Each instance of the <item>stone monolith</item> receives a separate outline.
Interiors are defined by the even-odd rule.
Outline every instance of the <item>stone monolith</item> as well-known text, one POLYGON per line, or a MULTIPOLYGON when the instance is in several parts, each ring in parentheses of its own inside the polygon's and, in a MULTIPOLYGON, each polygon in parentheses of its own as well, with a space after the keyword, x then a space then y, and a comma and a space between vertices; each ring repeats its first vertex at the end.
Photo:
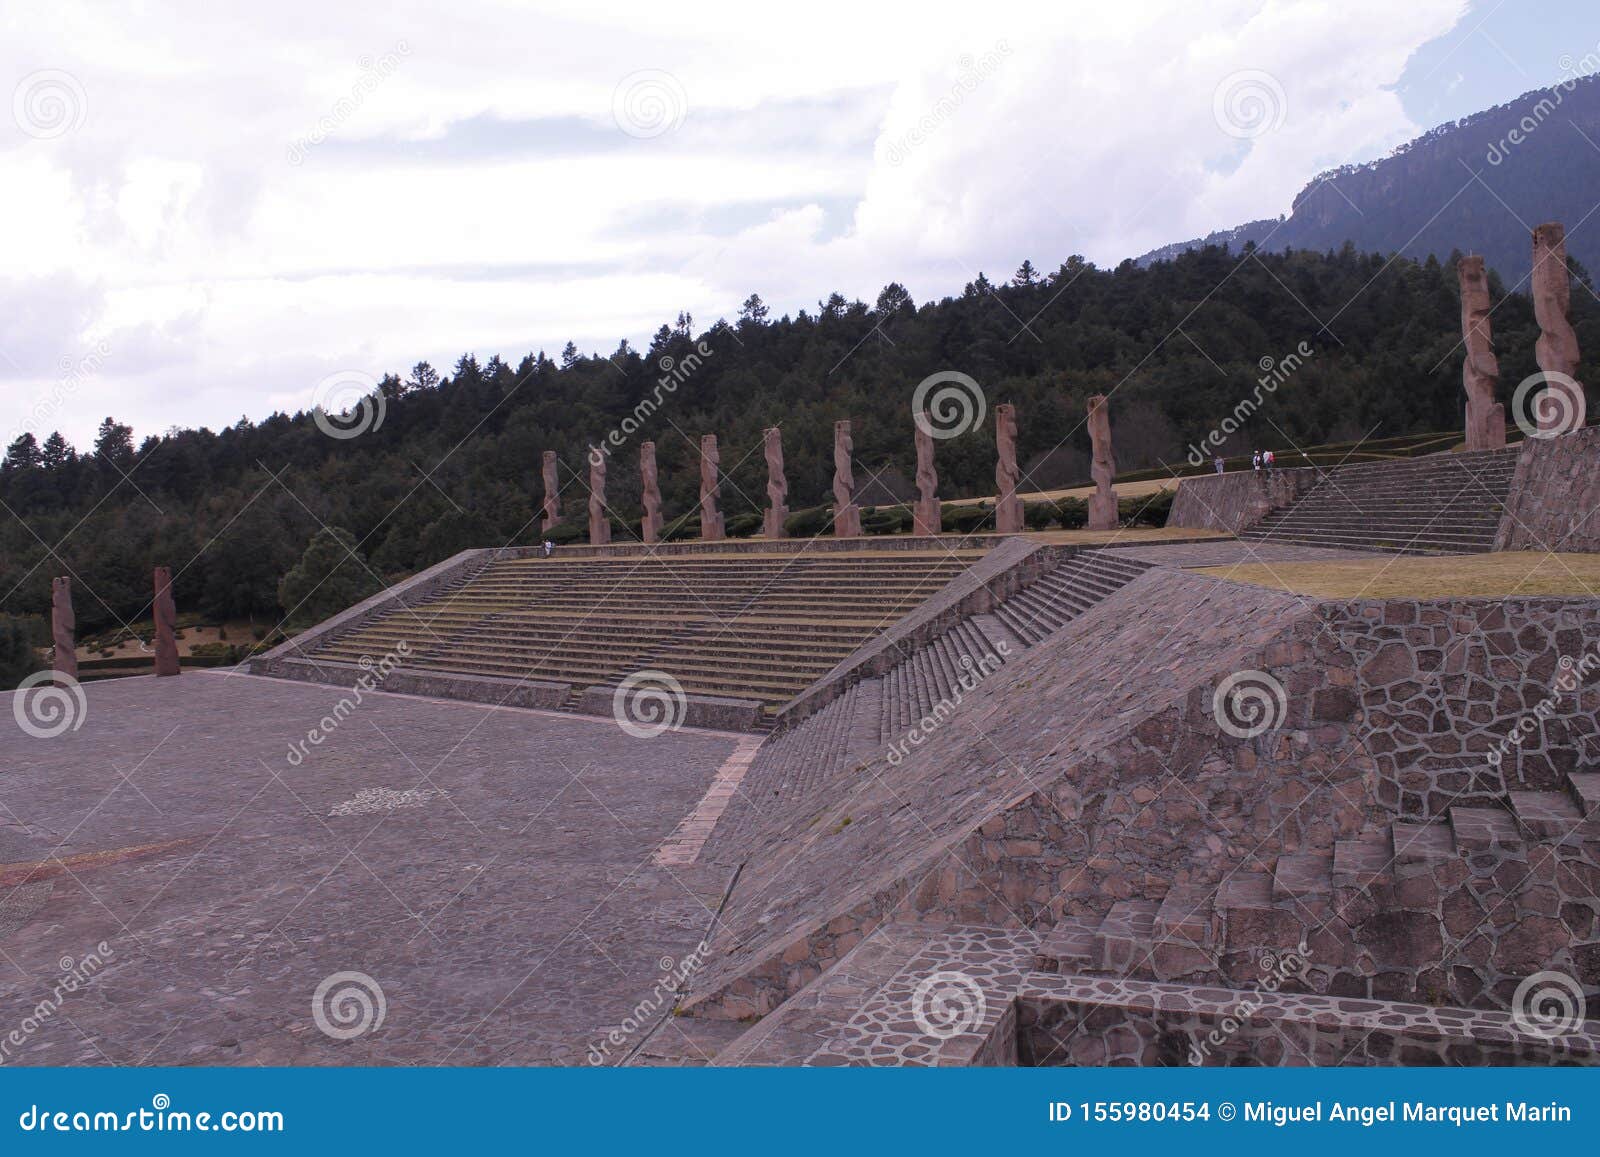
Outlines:
POLYGON ((75 680, 78 674, 75 633, 75 616, 72 603, 70 578, 65 575, 52 579, 52 637, 54 650, 53 669, 56 673, 75 680))
POLYGON ((1116 470, 1106 396, 1096 395, 1088 399, 1088 425, 1092 446, 1091 476, 1096 486, 1088 501, 1088 529, 1100 531, 1116 529, 1119 524, 1117 496, 1112 486, 1116 470))
POLYGON ((1532 293, 1536 319, 1540 327, 1535 353, 1540 370, 1547 375, 1544 385, 1544 396, 1534 401, 1540 432, 1563 433, 1583 425, 1585 402, 1582 388, 1575 379, 1579 361, 1578 342, 1568 319, 1570 301, 1570 277, 1566 261, 1564 225, 1547 222, 1533 229, 1533 256, 1532 293))
POLYGON ((605 545, 611 541, 611 530, 605 495, 607 471, 607 459, 605 453, 597 448, 591 448, 589 455, 590 464, 588 509, 589 523, 589 541, 591 545, 605 545))
POLYGON ((700 446, 701 483, 700 490, 701 538, 709 542, 724 539, 724 518, 719 508, 720 458, 716 434, 702 435, 700 446))
POLYGON ((662 526, 661 506, 655 442, 645 440, 640 447, 640 469, 642 488, 643 517, 641 526, 643 541, 647 544, 655 544, 659 539, 662 526))
POLYGON ((786 503, 787 489, 781 433, 777 426, 764 430, 764 451, 768 476, 767 489, 769 505, 764 518, 764 536, 768 539, 778 539, 786 537, 785 521, 789 515, 786 503))
POLYGON ((1499 370, 1492 340, 1489 288, 1482 255, 1460 258, 1458 266, 1463 334, 1466 353, 1463 368, 1463 383, 1467 398, 1466 411, 1466 446, 1468 450, 1485 450, 1502 448, 1505 444, 1505 426, 1504 407, 1495 401, 1499 370))
POLYGON ((157 676, 174 676, 180 674, 180 665, 176 641, 176 614, 170 567, 161 566, 154 569, 154 590, 153 613, 155 633, 155 672, 157 676))
POLYGON ((560 521, 560 494, 557 453, 553 451, 544 451, 542 457, 542 468, 544 495, 542 531, 547 532, 560 521))
POLYGON ((1013 404, 999 404, 995 409, 997 457, 995 474, 996 484, 996 530, 1001 533, 1020 533, 1024 527, 1023 507, 1017 492, 1020 476, 1016 455, 1017 428, 1013 404))
POLYGON ((861 533, 860 508, 854 503, 853 446, 850 420, 840 420, 835 422, 833 491, 835 500, 834 523, 835 535, 839 537, 859 537, 861 533))
POLYGON ((931 430, 920 417, 914 424, 916 454, 916 482, 918 498, 914 511, 914 533, 920 536, 940 534, 941 528, 941 507, 937 492, 937 477, 935 459, 935 445, 931 430))

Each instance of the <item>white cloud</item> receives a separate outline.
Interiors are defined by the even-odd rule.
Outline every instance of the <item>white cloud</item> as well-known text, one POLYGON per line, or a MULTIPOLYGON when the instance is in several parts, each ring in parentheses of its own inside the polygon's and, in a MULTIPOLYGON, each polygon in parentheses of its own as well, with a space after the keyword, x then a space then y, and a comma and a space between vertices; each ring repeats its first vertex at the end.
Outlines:
POLYGON ((956 291, 981 268, 1002 278, 1025 256, 1047 267, 1078 251, 1101 264, 1250 218, 1278 214, 1316 169, 1378 152, 1416 133, 1391 90, 1411 52, 1455 24, 1465 0, 1219 3, 824 5, 798 10, 716 2, 689 9, 641 3, 599 11, 590 2, 315 5, 292 1, 245 16, 195 1, 130 8, 21 0, 0 12, 0 97, 38 69, 64 69, 83 87, 84 123, 59 139, 37 140, 0 118, 0 255, 0 430, 15 428, 68 363, 102 340, 109 352, 58 422, 81 445, 107 411, 148 434, 175 423, 216 425, 301 405, 320 376, 338 369, 402 370, 422 356, 446 366, 465 348, 509 358, 567 341, 608 351, 622 335, 638 342, 683 307, 705 324, 759 290, 778 313, 807 307, 833 289, 869 298, 892 278, 921 298, 956 291), (641 68, 670 71, 686 96, 682 127, 657 139, 634 139, 612 124, 612 98, 620 78, 641 68), (1217 82, 1241 68, 1270 72, 1285 93, 1278 130, 1243 143, 1219 130, 1211 111, 1217 82))

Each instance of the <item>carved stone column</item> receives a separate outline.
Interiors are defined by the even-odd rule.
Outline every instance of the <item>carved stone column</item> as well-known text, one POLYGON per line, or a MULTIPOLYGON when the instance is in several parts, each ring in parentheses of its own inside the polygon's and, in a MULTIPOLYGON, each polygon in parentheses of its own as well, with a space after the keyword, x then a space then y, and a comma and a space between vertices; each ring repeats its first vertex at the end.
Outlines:
POLYGON ((544 494, 542 531, 547 532, 560 521, 560 494, 557 453, 553 451, 544 451, 542 457, 542 469, 544 494))
POLYGON ((764 535, 769 541, 786 537, 785 521, 788 515, 786 502, 787 490, 781 433, 777 426, 764 430, 764 451, 768 475, 767 489, 769 505, 764 518, 764 535))
POLYGON ((591 448, 589 455, 590 468, 588 509, 589 523, 589 541, 591 545, 605 545, 611 541, 611 530, 605 495, 607 471, 607 459, 605 453, 598 448, 591 448))
POLYGON ((155 672, 157 676, 177 676, 181 671, 175 635, 176 610, 172 588, 171 568, 163 566, 154 568, 154 591, 153 614, 155 629, 155 672))
POLYGON ((640 470, 642 486, 642 502, 644 511, 642 523, 642 536, 645 544, 655 544, 659 539, 662 526, 661 505, 656 457, 656 447, 654 441, 644 441, 640 447, 640 470))
POLYGON ((1505 426, 1504 407, 1495 401, 1499 369, 1492 342, 1489 289, 1482 255, 1460 258, 1458 271, 1461 299, 1463 336, 1466 352, 1463 368, 1463 384, 1467 396, 1466 417, 1466 446, 1468 450, 1485 450, 1502 448, 1505 444, 1505 426))
POLYGON ((1566 262, 1563 224, 1547 223, 1533 229, 1533 258, 1532 291, 1535 313, 1541 332, 1536 344, 1536 361, 1546 378, 1544 395, 1535 402, 1539 431, 1551 433, 1565 433, 1582 426, 1585 419, 1585 397, 1581 386, 1575 380, 1579 359, 1577 339, 1568 319, 1570 300, 1570 277, 1566 262))
POLYGON ((79 675, 75 646, 75 617, 71 596, 70 578, 65 575, 52 579, 52 636, 54 648, 53 671, 74 680, 79 675))
POLYGON ((1091 473, 1096 487, 1088 502, 1088 529, 1099 531, 1113 530, 1119 526, 1118 502, 1113 486, 1113 480, 1116 472, 1106 396, 1096 395, 1088 398, 1088 425, 1093 453, 1091 473))
POLYGON ((854 501, 853 446, 850 420, 835 421, 834 462, 835 466, 833 489, 835 499, 834 528, 836 537, 859 537, 861 533, 860 510, 854 501))
POLYGON ((914 511, 914 534, 921 536, 938 535, 941 530, 941 507, 937 492, 937 477, 935 459, 935 442, 923 416, 919 414, 914 426, 916 457, 916 480, 918 498, 914 511))
POLYGON ((702 435, 700 448, 701 484, 700 490, 701 538, 707 541, 716 541, 724 538, 724 518, 719 508, 720 458, 716 434, 702 435))
POLYGON ((1014 406, 1010 404, 1000 404, 995 408, 997 456, 996 473, 996 528, 999 533, 1020 533, 1024 526, 1023 507, 1017 492, 1020 476, 1016 458, 1017 431, 1014 406))

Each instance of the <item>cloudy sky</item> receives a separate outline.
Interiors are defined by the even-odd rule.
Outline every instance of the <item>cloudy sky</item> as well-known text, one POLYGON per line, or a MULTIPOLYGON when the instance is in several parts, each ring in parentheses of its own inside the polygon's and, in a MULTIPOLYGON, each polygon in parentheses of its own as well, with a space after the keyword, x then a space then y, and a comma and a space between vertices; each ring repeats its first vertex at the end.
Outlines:
POLYGON ((1554 82, 1600 42, 1592 0, 1263 0, 874 4, 505 2, 224 4, 151 1, 137 6, 6 0, 0 17, 0 211, 0 435, 59 428, 82 447, 107 413, 146 433, 304 408, 330 373, 402 371, 421 357, 447 368, 464 349, 514 360, 532 349, 612 350, 624 335, 637 344, 683 308, 703 327, 758 291, 777 314, 810 307, 832 290, 870 300, 891 279, 921 299, 955 293, 980 270, 1007 277, 1024 257, 1049 270, 1073 252, 1104 265, 1205 231, 1283 212, 1309 177, 1332 165, 1375 158, 1426 128, 1554 82))

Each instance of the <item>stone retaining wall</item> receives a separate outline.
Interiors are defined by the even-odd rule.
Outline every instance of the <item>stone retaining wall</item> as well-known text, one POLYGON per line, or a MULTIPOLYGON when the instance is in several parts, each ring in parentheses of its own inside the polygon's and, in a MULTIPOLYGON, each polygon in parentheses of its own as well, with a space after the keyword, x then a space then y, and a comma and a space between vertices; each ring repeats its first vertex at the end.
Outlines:
POLYGON ((1321 473, 1314 468, 1280 469, 1269 472, 1239 471, 1224 474, 1186 478, 1178 488, 1166 524, 1170 528, 1207 529, 1237 534, 1263 520, 1272 512, 1292 505, 1315 485, 1321 473))
MULTIPOLYGON (((689 540, 653 544, 619 543, 598 546, 579 544, 556 546, 555 555, 560 558, 608 558, 690 556, 701 554, 810 554, 844 552, 928 552, 966 550, 989 550, 1014 537, 988 532, 962 535, 915 536, 911 535, 890 535, 843 538, 824 536, 772 540, 756 539, 689 540)), ((541 546, 504 548, 498 558, 528 558, 543 555, 541 546)))
POLYGON ((374 689, 394 693, 453 699, 492 705, 553 710, 561 707, 572 691, 568 683, 516 680, 422 670, 409 671, 400 666, 382 677, 377 670, 356 665, 312 659, 286 657, 252 663, 252 674, 354 688, 364 677, 373 680, 374 689))
POLYGON ((1542 550, 1572 552, 1600 552, 1600 425, 1551 439, 1525 438, 1495 542, 1495 550, 1542 550))

